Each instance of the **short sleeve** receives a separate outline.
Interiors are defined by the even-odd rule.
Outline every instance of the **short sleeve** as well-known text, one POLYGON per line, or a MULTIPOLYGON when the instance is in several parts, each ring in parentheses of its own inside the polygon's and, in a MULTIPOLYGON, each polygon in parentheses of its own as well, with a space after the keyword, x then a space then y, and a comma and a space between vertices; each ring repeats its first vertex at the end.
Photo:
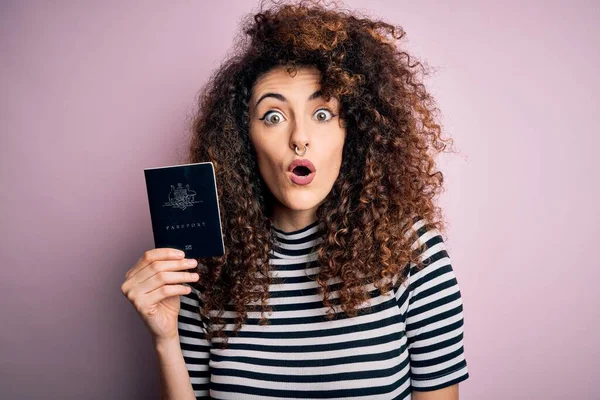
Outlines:
POLYGON ((406 329, 410 366, 412 391, 431 391, 450 386, 468 379, 469 374, 464 353, 463 336, 463 304, 460 289, 444 242, 438 231, 423 219, 419 219, 413 226, 419 238, 413 245, 414 250, 425 242, 427 248, 419 255, 426 265, 419 270, 412 264, 408 275, 406 291, 403 296, 408 304, 406 308, 406 329))
POLYGON ((206 324, 201 317, 199 311, 201 304, 199 293, 194 287, 189 294, 180 296, 180 311, 178 317, 178 328, 180 345, 196 399, 210 399, 209 392, 210 373, 209 368, 210 352, 211 344, 206 338, 207 329, 206 324))

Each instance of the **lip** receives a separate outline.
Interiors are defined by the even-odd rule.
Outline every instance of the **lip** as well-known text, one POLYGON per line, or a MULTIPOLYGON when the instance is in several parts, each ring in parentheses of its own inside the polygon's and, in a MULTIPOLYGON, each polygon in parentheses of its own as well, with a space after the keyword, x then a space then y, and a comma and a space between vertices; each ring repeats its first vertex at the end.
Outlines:
POLYGON ((292 181, 293 182, 299 185, 306 185, 312 182, 314 178, 316 173, 316 169, 310 160, 306 159, 297 159, 292 161, 288 168, 288 172, 292 181), (309 169, 310 173, 305 176, 300 176, 293 173, 293 169, 299 166, 303 166, 309 169))
POLYGON ((293 169, 299 166, 303 166, 308 168, 311 172, 312 173, 316 172, 316 169, 310 160, 306 159, 295 159, 297 160, 293 160, 291 164, 289 165, 288 170, 289 172, 293 172, 293 169))

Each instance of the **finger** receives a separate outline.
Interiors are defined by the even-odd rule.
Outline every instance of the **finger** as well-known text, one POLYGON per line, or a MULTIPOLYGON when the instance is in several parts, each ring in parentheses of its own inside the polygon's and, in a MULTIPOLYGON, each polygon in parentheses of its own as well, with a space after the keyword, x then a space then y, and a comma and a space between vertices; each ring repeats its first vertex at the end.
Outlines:
POLYGON ((140 257, 136 263, 126 274, 126 279, 136 274, 150 264, 155 261, 172 260, 180 260, 184 258, 185 254, 181 251, 176 249, 170 248, 156 248, 147 251, 140 257))
POLYGON ((140 293, 146 294, 155 290, 162 286, 176 284, 194 282, 198 282, 199 276, 197 273, 187 272, 162 271, 152 276, 143 282, 139 283, 136 289, 140 293))
POLYGON ((122 291, 126 296, 128 291, 135 289, 143 282, 160 272, 171 271, 178 271, 191 269, 199 263, 194 259, 182 259, 184 260, 168 261, 155 261, 150 264, 141 270, 136 275, 132 275, 122 284, 122 291))
POLYGON ((149 305, 157 304, 165 299, 173 296, 184 295, 191 293, 191 287, 179 284, 175 284, 173 285, 164 285, 150 292, 144 296, 143 304, 142 307, 149 305))
POLYGON ((152 263, 138 273, 131 277, 132 280, 135 284, 143 282, 160 272, 173 271, 179 271, 191 269, 197 265, 197 261, 194 259, 182 259, 184 260, 168 261, 156 261, 152 263))

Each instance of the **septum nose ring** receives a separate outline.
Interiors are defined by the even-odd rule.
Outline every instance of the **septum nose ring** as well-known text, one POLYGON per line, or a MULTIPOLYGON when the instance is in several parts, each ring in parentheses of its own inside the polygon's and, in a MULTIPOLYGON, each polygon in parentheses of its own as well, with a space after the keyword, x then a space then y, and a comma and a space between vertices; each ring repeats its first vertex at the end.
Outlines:
POLYGON ((300 156, 302 156, 306 154, 307 149, 308 145, 305 145, 304 147, 304 151, 301 153, 298 152, 298 148, 299 149, 297 145, 294 145, 295 149, 295 153, 300 156))

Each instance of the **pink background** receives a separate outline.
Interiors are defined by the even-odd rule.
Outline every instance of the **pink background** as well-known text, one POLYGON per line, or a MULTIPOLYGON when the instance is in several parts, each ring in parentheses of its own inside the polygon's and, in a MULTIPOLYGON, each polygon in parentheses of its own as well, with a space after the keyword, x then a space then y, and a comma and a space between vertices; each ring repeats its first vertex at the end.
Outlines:
MULTIPOLYGON (((142 168, 176 164, 185 158, 187 128, 197 92, 229 50, 240 17, 257 6, 255 1, 13 1, 0 4, 0 235, 0 397, 7 399, 158 399, 158 377, 151 340, 140 318, 119 290, 125 273, 153 243, 142 168)), ((453 137, 460 155, 446 155, 440 160, 448 187, 440 200, 450 224, 448 245, 465 303, 465 351, 472 378, 461 385, 461 399, 600 399, 600 361, 598 296, 599 182, 595 171, 599 137, 600 2, 594 1, 460 2, 354 1, 348 6, 369 11, 407 29, 409 49, 438 70, 426 83, 437 99, 447 134, 453 137)))

